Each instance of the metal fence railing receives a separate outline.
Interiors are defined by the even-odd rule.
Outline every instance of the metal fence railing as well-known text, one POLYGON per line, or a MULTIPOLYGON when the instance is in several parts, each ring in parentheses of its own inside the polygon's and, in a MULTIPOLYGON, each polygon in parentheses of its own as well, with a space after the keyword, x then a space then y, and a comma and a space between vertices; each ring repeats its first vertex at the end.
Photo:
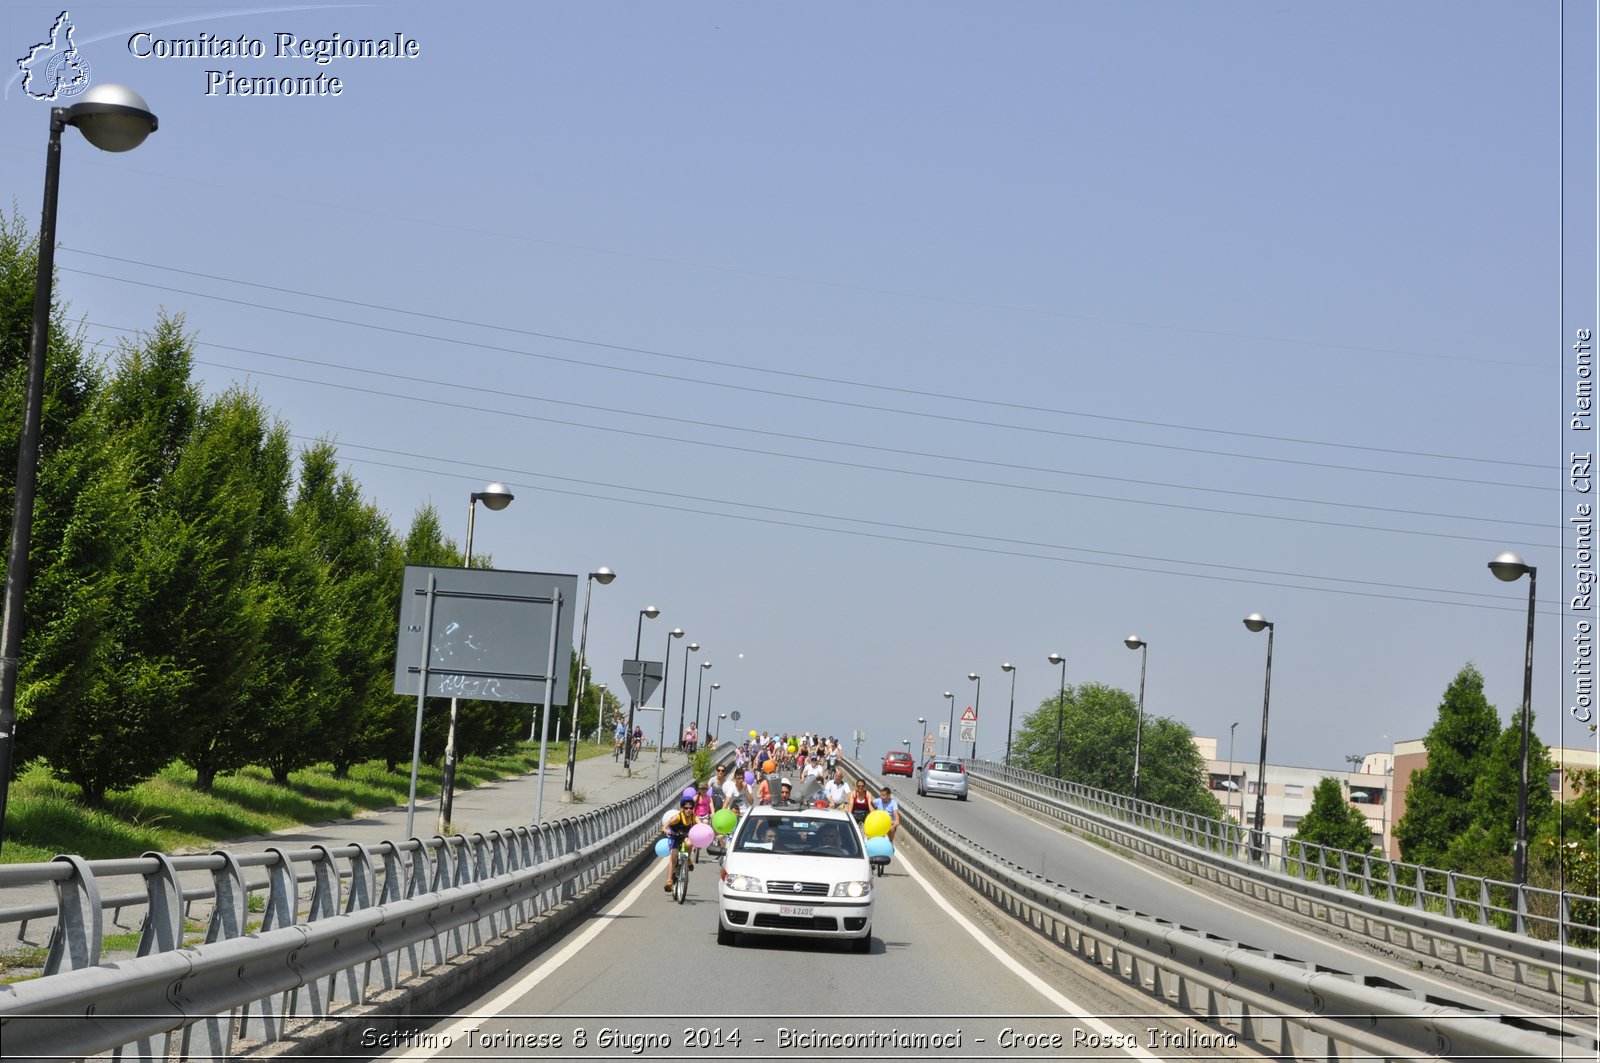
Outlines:
POLYGON ((1068 819, 1102 837, 1235 890, 1437 962, 1471 969, 1476 975, 1524 986, 1538 993, 1600 1001, 1600 954, 1593 946, 1595 926, 1585 917, 1594 899, 1452 873, 1330 849, 1264 834, 1259 849, 1252 849, 1251 831, 1238 825, 1156 805, 1033 772, 973 761, 968 770, 973 781, 1011 800, 1059 819, 1068 819))
POLYGON ((418 988, 487 945, 561 926, 580 913, 579 895, 650 855, 662 814, 689 776, 682 766, 631 797, 577 817, 465 836, 260 852, 179 856, 151 853, 136 859, 95 861, 64 855, 51 862, 0 867, 0 886, 53 883, 58 902, 0 910, 0 923, 47 917, 55 921, 42 977, 0 986, 0 1042, 9 1061, 74 1059, 105 1052, 141 1058, 231 1058, 247 1042, 271 1044, 300 1038, 324 1020, 362 1013, 377 1000, 418 988), (107 964, 102 953, 106 914, 131 906, 144 909, 136 957, 107 964), (185 912, 196 901, 210 904, 202 943, 185 945, 185 912), (101 883, 139 877, 140 890, 104 895, 101 883), (184 888, 182 877, 209 874, 209 885, 184 888))

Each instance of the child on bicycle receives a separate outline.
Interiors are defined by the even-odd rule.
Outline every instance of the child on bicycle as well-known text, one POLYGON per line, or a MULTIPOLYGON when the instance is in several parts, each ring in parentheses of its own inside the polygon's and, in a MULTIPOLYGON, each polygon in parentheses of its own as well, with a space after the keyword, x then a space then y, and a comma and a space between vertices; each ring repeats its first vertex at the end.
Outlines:
POLYGON ((696 796, 691 793, 685 793, 680 799, 678 812, 667 819, 662 829, 669 839, 669 849, 666 857, 667 867, 667 880, 664 886, 666 892, 671 893, 675 884, 676 858, 678 853, 686 843, 689 831, 698 821, 694 811, 696 796))

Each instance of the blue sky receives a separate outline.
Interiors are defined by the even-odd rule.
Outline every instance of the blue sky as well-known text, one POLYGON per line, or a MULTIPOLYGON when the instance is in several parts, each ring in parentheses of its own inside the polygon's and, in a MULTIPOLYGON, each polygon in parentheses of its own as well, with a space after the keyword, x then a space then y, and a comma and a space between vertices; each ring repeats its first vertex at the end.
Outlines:
MULTIPOLYGON (((519 496, 507 511, 478 515, 476 546, 502 567, 580 573, 608 564, 620 577, 593 597, 590 659, 613 687, 647 603, 645 656, 658 658, 673 626, 672 724, 688 640, 723 685, 714 704, 756 726, 864 730, 874 755, 973 697, 981 673, 980 751, 1002 748, 1013 661, 1019 714, 1056 690, 1052 651, 1067 657, 1067 679, 1137 688, 1139 661, 1121 642, 1132 631, 1150 642, 1146 708, 1216 737, 1239 721, 1241 758, 1259 734, 1265 641, 1238 622, 1257 610, 1276 622, 1270 760, 1326 768, 1426 732, 1449 679, 1473 660, 1506 719, 1520 702, 1526 584, 1499 585, 1484 564, 1507 547, 1542 569, 1534 706, 1544 742, 1592 744, 1568 713, 1565 521, 1569 323, 1594 318, 1593 19, 1568 8, 1568 130, 1561 128, 1561 8, 1554 3, 1124 3, 103 5, 70 8, 94 81, 133 85, 160 117, 161 129, 134 153, 105 156, 69 131, 62 164, 60 294, 106 349, 165 309, 186 314, 209 390, 245 380, 302 438, 329 437, 399 529, 429 500, 459 538, 469 492, 503 479, 519 496), (313 62, 271 56, 275 35, 415 38, 420 57, 313 62), (265 42, 267 59, 136 59, 127 40, 141 30, 161 39, 245 36, 265 42), (251 77, 340 77, 339 97, 206 96, 207 69, 251 77)), ((0 190, 36 225, 48 119, 12 77, 0 113, 0 190)), ((61 7, 16 3, 4 15, 8 61, 45 35, 61 7)))

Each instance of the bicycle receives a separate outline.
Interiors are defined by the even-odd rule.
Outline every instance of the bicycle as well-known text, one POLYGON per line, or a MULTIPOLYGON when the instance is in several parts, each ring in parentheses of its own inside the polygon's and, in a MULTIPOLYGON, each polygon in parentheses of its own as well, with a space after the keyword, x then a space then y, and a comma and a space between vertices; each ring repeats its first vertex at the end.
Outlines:
POLYGON ((692 865, 691 858, 691 849, 689 841, 686 837, 676 853, 674 868, 674 898, 679 905, 685 903, 687 897, 688 879, 692 865))

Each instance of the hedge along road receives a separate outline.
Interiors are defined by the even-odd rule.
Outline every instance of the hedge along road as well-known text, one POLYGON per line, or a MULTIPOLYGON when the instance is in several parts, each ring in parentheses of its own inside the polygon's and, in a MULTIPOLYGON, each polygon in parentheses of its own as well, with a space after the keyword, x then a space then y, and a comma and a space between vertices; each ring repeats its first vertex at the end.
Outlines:
POLYGON ((1040 951, 1026 938, 993 937, 957 910, 972 907, 957 894, 954 906, 934 888, 932 863, 908 846, 875 883, 874 943, 868 955, 854 954, 845 943, 740 935, 736 948, 716 944, 716 862, 706 859, 692 875, 688 901, 680 906, 661 890, 662 865, 654 860, 611 904, 519 968, 451 1003, 447 1013, 410 1031, 362 1030, 370 1051, 414 1063, 455 1058, 942 1058, 988 1054, 1041 1059, 1069 1055, 1124 1059, 1262 1058, 1217 1031, 1169 1014, 1151 1015, 1157 1004, 1113 982, 1102 982, 1082 963, 1019 960, 1040 951))

